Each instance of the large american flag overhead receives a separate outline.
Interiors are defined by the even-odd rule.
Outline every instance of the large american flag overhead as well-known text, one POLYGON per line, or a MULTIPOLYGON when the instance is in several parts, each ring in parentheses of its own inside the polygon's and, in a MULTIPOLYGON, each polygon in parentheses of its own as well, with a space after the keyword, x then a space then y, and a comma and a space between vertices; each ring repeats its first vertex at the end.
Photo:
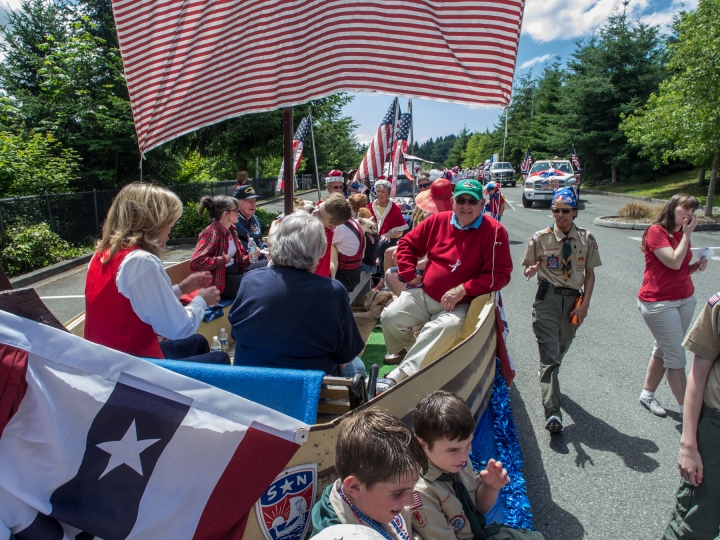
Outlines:
POLYGON ((140 148, 143 153, 184 133, 247 113, 265 111, 296 105, 341 91, 374 92, 473 105, 506 106, 509 102, 524 5, 524 0, 360 0, 113 0, 113 8, 140 148))

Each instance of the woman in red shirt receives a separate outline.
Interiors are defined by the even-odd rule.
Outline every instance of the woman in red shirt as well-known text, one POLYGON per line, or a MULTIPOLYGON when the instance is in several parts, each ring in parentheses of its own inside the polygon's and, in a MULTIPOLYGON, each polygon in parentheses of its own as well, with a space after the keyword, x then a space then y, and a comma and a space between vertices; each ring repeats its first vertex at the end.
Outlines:
POLYGON ((691 275, 699 270, 704 270, 707 264, 706 260, 690 263, 692 258, 690 237, 698 222, 694 212, 699 206, 698 200, 691 195, 679 194, 672 197, 658 217, 643 234, 641 247, 645 255, 645 271, 642 285, 638 294, 638 307, 655 340, 652 353, 639 403, 657 416, 665 416, 666 412, 655 399, 654 394, 665 373, 671 390, 679 405, 679 411, 682 415, 686 383, 685 367, 686 357, 682 342, 693 316, 696 303, 691 275))

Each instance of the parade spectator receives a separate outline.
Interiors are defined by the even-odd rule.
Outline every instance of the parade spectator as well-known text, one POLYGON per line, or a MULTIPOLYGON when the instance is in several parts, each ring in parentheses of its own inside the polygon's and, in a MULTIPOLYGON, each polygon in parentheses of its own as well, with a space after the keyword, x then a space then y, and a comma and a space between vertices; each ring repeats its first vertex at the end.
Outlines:
POLYGON ((211 221, 210 225, 200 233, 196 247, 190 261, 190 270, 195 271, 208 271, 212 274, 214 286, 218 288, 222 298, 234 300, 246 268, 250 267, 250 261, 238 237, 235 225, 238 220, 238 209, 237 200, 228 196, 204 197, 200 200, 199 212, 201 216, 206 210, 211 221))
POLYGON ((454 189, 453 212, 441 212, 428 217, 416 228, 400 240, 397 256, 399 270, 397 276, 409 286, 382 313, 381 324, 389 354, 385 358, 386 363, 399 365, 385 378, 378 381, 378 389, 383 391, 418 371, 425 356, 439 342, 452 343, 460 333, 471 302, 477 296, 501 289, 510 282, 512 267, 507 231, 493 219, 482 215, 482 184, 472 180, 463 180, 454 189), (423 277, 417 275, 417 263, 423 257, 428 257, 423 277), (425 325, 416 340, 411 327, 425 325), (422 288, 415 287, 422 282, 422 288))
POLYGON ((327 277, 331 277, 332 244, 334 236, 335 228, 343 224, 351 218, 352 212, 350 205, 340 192, 336 192, 329 195, 314 208, 312 215, 320 220, 324 224, 327 246, 326 251, 321 258, 317 267, 314 273, 327 277))
POLYGON ((337 193, 344 196, 345 190, 345 179, 342 171, 336 170, 332 170, 326 175, 325 182, 326 191, 330 194, 337 193))
POLYGON ((353 291, 360 281, 361 275, 361 265, 364 254, 365 244, 365 238, 364 233, 357 221, 351 218, 335 228, 331 245, 331 277, 341 282, 349 293, 353 291))
MULTIPOLYGON (((429 190, 424 186, 423 189, 415 198, 416 208, 420 210, 421 214, 418 219, 418 224, 431 215, 440 212, 452 211, 453 208, 452 203, 454 186, 446 179, 442 178, 435 180, 431 185, 428 181, 429 190)), ((399 296, 404 289, 406 284, 401 281, 398 275, 398 268, 393 264, 385 274, 385 283, 388 288, 395 296, 399 296)), ((424 257, 418 261, 416 270, 421 277, 428 260, 424 257)), ((397 247, 387 249, 385 257, 392 250, 396 253, 397 247)))
POLYGON ((565 188, 554 191, 551 208, 555 219, 553 226, 534 233, 528 244, 522 263, 527 280, 538 274, 538 288, 533 305, 533 329, 538 344, 540 360, 540 382, 546 421, 545 429, 553 433, 562 431, 561 395, 558 376, 561 363, 575 336, 577 329, 586 318, 595 283, 595 268, 601 265, 598 247, 594 237, 586 230, 576 226, 574 220, 577 215, 577 201, 571 188, 565 188), (582 303, 577 307, 573 307, 578 296, 582 296, 582 303), (570 319, 577 315, 577 327, 570 319))
POLYGON ((383 283, 384 265, 384 256, 385 252, 388 248, 397 244, 398 239, 402 236, 403 232, 409 228, 402 214, 400 207, 390 200, 390 194, 392 187, 392 183, 382 176, 375 181, 375 188, 376 200, 369 204, 368 208, 371 212, 373 217, 377 223, 380 236, 380 241, 378 247, 378 255, 379 263, 378 274, 380 279, 377 287, 382 287, 383 283))
POLYGON ((234 189, 248 185, 248 175, 247 171, 243 170, 242 170, 237 173, 236 178, 236 183, 234 187, 234 189))
POLYGON ((418 190, 418 195, 416 195, 415 204, 415 208, 413 209, 411 223, 412 221, 412 228, 416 227, 418 223, 427 216, 424 210, 417 205, 417 196, 424 191, 430 189, 432 183, 429 178, 428 174, 422 174, 418 176, 417 184, 418 190))
POLYGON ((313 536, 329 527, 342 524, 355 524, 370 527, 389 540, 409 540, 415 537, 411 528, 410 507, 414 505, 414 486, 420 475, 424 474, 428 466, 427 459, 417 439, 405 424, 385 409, 366 409, 343 420, 337 439, 335 453, 335 470, 340 478, 325 488, 318 502, 312 508, 313 536))
POLYGON ((159 257, 163 254, 172 227, 182 214, 183 206, 177 195, 164 188, 142 183, 133 183, 124 187, 112 203, 86 277, 85 295, 86 313, 84 336, 90 341, 136 356, 225 364, 230 364, 229 356, 224 352, 211 353, 207 340, 196 332, 208 306, 218 304, 220 292, 212 283, 211 272, 201 272, 193 274, 174 287, 159 257), (184 308, 179 300, 180 295, 198 290, 197 296, 184 308), (169 339, 158 343, 158 335, 169 339))
POLYGON ((655 340, 642 392, 639 398, 639 403, 657 416, 666 416, 666 411, 658 402, 654 395, 662 378, 666 375, 668 383, 682 414, 686 382, 685 366, 686 357, 682 342, 689 326, 696 306, 693 283, 690 276, 699 270, 704 270, 707 264, 706 260, 690 264, 692 257, 690 236, 699 222, 693 212, 700 206, 698 200, 691 195, 677 194, 667 203, 656 220, 644 232, 641 245, 645 258, 645 270, 642 285, 638 294, 638 307, 655 340))
POLYGON ((364 365, 357 356, 365 345, 356 324, 345 288, 338 281, 323 278, 313 272, 327 247, 322 221, 302 211, 298 211, 284 218, 269 238, 271 264, 248 273, 243 279, 229 315, 233 336, 236 341, 235 365, 280 368, 320 370, 329 375, 351 377, 358 373, 365 375, 364 365), (297 316, 298 309, 312 309, 313 324, 308 325, 307 320, 297 316))
POLYGON ((715 293, 707 302, 683 344, 694 356, 685 395, 685 408, 678 461, 682 482, 677 492, 677 502, 664 536, 664 540, 716 539, 720 529, 720 513, 718 509, 718 494, 720 490, 720 463, 718 451, 720 447, 720 360, 720 293, 715 293))
POLYGON ((499 186, 493 182, 489 182, 485 187, 485 192, 488 197, 488 201, 485 207, 485 213, 490 215, 499 222, 501 220, 505 210, 506 204, 505 198, 501 192, 499 186))
POLYGON ((436 391, 419 401, 413 412, 413 422, 415 433, 428 459, 429 468, 418 481, 415 488, 422 503, 411 514, 413 527, 423 540, 450 539, 478 539, 491 538, 495 540, 543 540, 542 534, 533 531, 513 529, 496 523, 488 524, 485 516, 494 506, 501 489, 511 481, 501 462, 491 459, 479 474, 474 471, 470 459, 475 424, 471 410, 457 395, 444 391, 436 391))
MULTIPOLYGON (((351 207, 352 213, 352 218, 356 220, 359 216, 359 212, 361 208, 367 207, 368 203, 367 196, 361 193, 357 193, 352 195, 348 199, 351 207)), ((368 217, 371 217, 371 214, 368 214, 368 217)))
POLYGON ((248 241, 251 236, 260 251, 261 250, 259 258, 264 260, 266 252, 267 245, 262 239, 262 226, 258 218, 255 214, 256 210, 256 199, 259 197, 252 186, 248 185, 239 187, 234 190, 233 196, 238 202, 238 222, 235 224, 239 238, 245 251, 248 252, 248 241))

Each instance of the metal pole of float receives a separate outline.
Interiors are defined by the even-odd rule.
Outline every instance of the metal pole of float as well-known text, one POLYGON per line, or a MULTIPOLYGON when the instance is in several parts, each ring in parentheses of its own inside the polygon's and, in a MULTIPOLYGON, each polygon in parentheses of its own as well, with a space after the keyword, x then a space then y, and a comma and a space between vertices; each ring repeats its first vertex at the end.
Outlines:
POLYGON ((318 196, 318 203, 321 199, 321 192, 319 174, 317 159, 316 151, 316 147, 314 135, 313 121, 311 109, 312 108, 308 107, 308 114, 310 125, 311 137, 312 141, 314 162, 316 173, 317 192, 318 196))
MULTIPOLYGON (((411 116, 410 137, 410 146, 411 154, 414 156, 414 140, 413 129, 414 119, 412 115, 412 101, 410 98, 408 101, 408 112, 411 116)), ((414 164, 414 157, 411 160, 411 167, 410 169, 414 179, 412 182, 413 190, 412 188, 413 197, 413 201, 416 195, 417 185, 417 181, 415 169, 414 164)))
POLYGON ((293 211, 294 183, 293 134, 293 111, 292 107, 283 107, 283 115, 284 163, 284 211, 285 215, 290 215, 293 211))

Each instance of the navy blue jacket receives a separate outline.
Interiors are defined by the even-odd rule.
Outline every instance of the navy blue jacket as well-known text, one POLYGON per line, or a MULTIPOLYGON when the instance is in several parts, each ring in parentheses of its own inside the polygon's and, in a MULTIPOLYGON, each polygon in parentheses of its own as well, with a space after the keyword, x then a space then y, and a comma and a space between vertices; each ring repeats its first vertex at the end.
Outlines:
POLYGON ((248 249, 248 235, 251 235, 259 249, 263 249, 268 246, 262 241, 262 227, 258 218, 255 214, 248 220, 238 211, 238 221, 235 225, 239 239, 247 253, 248 249))
POLYGON ((365 345, 356 324, 345 287, 337 281, 312 273, 289 267, 271 266, 250 271, 244 276, 229 315, 233 336, 236 341, 235 365, 281 368, 318 370, 330 375, 339 375, 339 364, 349 363, 361 352, 365 345))

